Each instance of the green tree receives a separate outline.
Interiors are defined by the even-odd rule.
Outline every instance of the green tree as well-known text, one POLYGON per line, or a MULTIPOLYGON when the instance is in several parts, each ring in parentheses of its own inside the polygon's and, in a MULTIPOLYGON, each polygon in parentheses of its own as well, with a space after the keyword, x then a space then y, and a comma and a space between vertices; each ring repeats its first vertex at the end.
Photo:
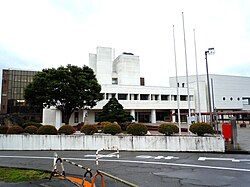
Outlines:
POLYGON ((103 99, 103 94, 99 92, 101 91, 101 87, 98 83, 92 69, 87 66, 81 68, 76 66, 68 65, 65 67, 62 66, 58 68, 45 69, 35 75, 33 82, 28 85, 25 90, 25 99, 29 105, 34 106, 47 107, 54 106, 62 112, 63 122, 68 124, 70 117, 74 110, 85 108, 91 108, 96 105, 97 102, 103 99))
POLYGON ((127 112, 123 109, 123 107, 118 101, 115 97, 111 97, 109 101, 104 107, 103 105, 102 113, 101 111, 98 115, 99 121, 101 121, 116 122, 121 125, 126 122, 130 122, 133 120, 133 116, 132 116, 127 112))

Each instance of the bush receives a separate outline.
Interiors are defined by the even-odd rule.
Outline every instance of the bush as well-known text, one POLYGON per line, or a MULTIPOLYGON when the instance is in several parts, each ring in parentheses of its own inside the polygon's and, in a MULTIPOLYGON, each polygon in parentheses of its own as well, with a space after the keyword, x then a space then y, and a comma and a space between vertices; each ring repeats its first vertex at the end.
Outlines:
POLYGON ((83 125, 83 126, 80 131, 80 132, 85 134, 88 135, 93 135, 93 134, 98 132, 98 130, 96 126, 92 125, 91 125, 85 124, 87 125, 83 125))
POLYGON ((57 135, 57 130, 54 126, 50 125, 45 125, 43 126, 42 126, 38 129, 37 134, 44 135, 57 135))
POLYGON ((24 132, 24 129, 21 127, 17 125, 14 125, 10 127, 9 128, 7 132, 7 134, 20 134, 24 132))
POLYGON ((172 134, 180 132, 179 131, 179 129, 176 125, 172 124, 168 124, 164 123, 166 124, 161 124, 158 129, 158 133, 159 132, 168 136, 172 135, 172 134))
POLYGON ((63 126, 59 128, 58 133, 61 134, 70 135, 76 132, 75 131, 75 130, 73 126, 69 125, 63 125, 63 126))
POLYGON ((147 133, 148 129, 145 125, 138 123, 134 123, 136 124, 130 124, 127 128, 127 130, 126 128, 128 134, 130 134, 134 135, 141 136, 145 135, 147 133))
POLYGON ((42 124, 35 122, 30 121, 26 121, 23 125, 24 129, 25 128, 29 126, 34 126, 38 128, 39 129, 42 125, 42 124))
POLYGON ((100 127, 101 125, 103 129, 106 125, 111 125, 113 123, 109 122, 105 121, 106 122, 100 122, 100 127))
POLYGON ((37 134, 38 128, 36 126, 30 125, 32 126, 27 126, 24 130, 25 133, 33 134, 37 134))
POLYGON ((84 124, 84 122, 81 122, 76 125, 72 127, 76 130, 74 131, 80 131, 84 124))
POLYGON ((7 132, 9 128, 10 127, 3 125, 5 126, 0 126, 0 134, 7 134, 7 132))
POLYGON ((120 126, 116 123, 112 123, 110 124, 106 124, 103 128, 103 133, 108 134, 114 135, 122 132, 122 130, 120 126))
POLYGON ((203 136, 205 134, 214 134, 214 131, 211 125, 207 123, 195 123, 190 126, 190 131, 193 133, 198 135, 199 136, 203 136))

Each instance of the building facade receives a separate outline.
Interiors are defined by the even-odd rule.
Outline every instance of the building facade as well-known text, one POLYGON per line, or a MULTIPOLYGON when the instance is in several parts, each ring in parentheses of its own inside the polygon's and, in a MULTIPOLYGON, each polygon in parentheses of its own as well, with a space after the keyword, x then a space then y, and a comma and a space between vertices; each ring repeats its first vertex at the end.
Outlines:
MULTIPOLYGON (((97 115, 102 109, 104 105, 108 102, 111 97, 116 97, 125 110, 129 112, 134 118, 135 122, 151 123, 164 122, 177 122, 177 105, 177 84, 179 89, 180 103, 181 122, 187 122, 189 112, 188 101, 187 85, 185 76, 178 76, 178 84, 175 77, 169 77, 170 87, 154 86, 145 86, 145 82, 144 78, 140 77, 140 61, 139 57, 131 53, 123 53, 114 59, 114 49, 105 47, 97 47, 96 54, 89 54, 89 66, 93 69, 98 81, 101 85, 102 89, 101 91, 104 95, 104 99, 98 102, 97 105, 88 111, 82 110, 75 111, 70 118, 70 124, 76 124, 80 122, 86 122, 93 124, 97 122, 97 115)), ((250 111, 250 77, 233 76, 223 75, 212 75, 211 73, 210 78, 212 79, 211 86, 212 109, 218 113, 218 118, 222 120, 234 115, 239 119, 249 119, 250 111)), ((210 120, 207 88, 206 75, 199 75, 200 108, 198 105, 198 93, 196 80, 196 76, 191 75, 189 78, 190 111, 192 116, 198 116, 199 111, 199 107, 202 115, 201 120, 206 122, 210 120)), ((53 107, 43 111, 43 124, 53 124, 58 128, 62 125, 61 116, 61 112, 53 107)))
POLYGON ((24 91, 27 85, 33 81, 33 77, 38 72, 34 71, 17 70, 3 69, 2 74, 2 85, 1 106, 1 114, 11 114, 15 113, 24 114, 30 113, 28 112, 24 97, 24 91))
MULTIPOLYGON (((211 86, 210 92, 211 98, 212 112, 220 113, 219 117, 220 119, 227 118, 234 115, 239 119, 249 120, 250 108, 250 77, 237 76, 221 75, 210 74, 210 88, 211 86)), ((200 102, 200 107, 201 113, 206 114, 209 110, 208 94, 207 83, 207 75, 198 75, 199 84, 200 102)), ((190 86, 194 91, 195 103, 196 113, 198 113, 198 92, 197 87, 196 76, 189 76, 189 82, 190 86)), ((178 79, 178 84, 176 84, 176 77, 170 77, 169 82, 171 87, 176 87, 176 85, 183 86, 187 78, 181 75, 178 79)))
MULTIPOLYGON (((96 116, 102 109, 104 105, 108 102, 111 97, 116 97, 125 110, 129 112, 134 118, 134 122, 153 123, 163 121, 176 122, 177 120, 176 116, 177 110, 177 89, 173 87, 145 86, 145 82, 144 78, 140 77, 140 62, 139 57, 131 53, 123 53, 114 59, 114 51, 112 48, 102 47, 97 47, 96 54, 89 54, 89 66, 93 69, 98 81, 101 85, 102 89, 101 92, 104 93, 104 99, 97 103, 98 104, 89 111, 79 110, 74 112, 71 117, 70 124, 74 124, 87 120, 91 124, 97 122, 96 116)), ((43 122, 45 124, 54 124, 57 128, 60 127, 61 121, 61 112, 53 108, 48 109, 44 109, 43 122)), ((185 122, 187 121, 188 107, 188 102, 187 87, 179 88, 180 97, 181 121, 185 122)), ((195 113, 194 90, 190 88, 190 108, 192 113, 195 113)))

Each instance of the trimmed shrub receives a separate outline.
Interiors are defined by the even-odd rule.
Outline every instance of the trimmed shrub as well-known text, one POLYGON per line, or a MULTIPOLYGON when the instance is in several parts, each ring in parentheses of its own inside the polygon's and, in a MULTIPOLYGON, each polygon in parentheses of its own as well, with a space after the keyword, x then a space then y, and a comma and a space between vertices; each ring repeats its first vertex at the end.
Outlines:
POLYGON ((207 123, 195 123, 190 126, 190 131, 193 133, 198 135, 199 136, 203 136, 205 134, 214 134, 214 131, 211 125, 207 123))
POLYGON ((139 123, 136 123, 128 125, 127 129, 126 129, 128 134, 130 134, 138 136, 142 136, 146 134, 148 130, 148 128, 146 127, 147 126, 139 123))
POLYGON ((44 135, 57 135, 57 130, 54 126, 50 125, 45 125, 43 126, 42 126, 38 129, 37 134, 44 135))
POLYGON ((32 134, 37 134, 38 128, 36 126, 30 125, 32 126, 27 126, 24 130, 25 133, 32 134))
POLYGON ((84 122, 81 122, 76 125, 72 127, 76 130, 74 131, 80 131, 84 124, 84 122))
POLYGON ((110 124, 106 124, 103 128, 103 133, 108 134, 114 135, 122 132, 122 130, 120 126, 116 123, 112 123, 110 124))
POLYGON ((95 125, 91 125, 88 124, 84 125, 83 126, 80 131, 80 132, 85 134, 86 135, 93 135, 93 134, 98 132, 98 130, 96 126, 95 125))
POLYGON ((14 125, 10 127, 9 128, 7 132, 7 134, 20 134, 24 132, 24 129, 21 127, 17 125, 14 125))
POLYGON ((0 126, 0 134, 7 134, 7 132, 9 128, 8 126, 4 125, 2 126, 0 126))
POLYGON ((42 125, 42 124, 35 122, 30 121, 26 121, 23 125, 24 129, 25 128, 29 126, 34 126, 38 128, 39 129, 42 125))
POLYGON ((168 136, 175 134, 173 133, 177 133, 179 132, 179 128, 177 126, 173 124, 169 124, 165 123, 166 124, 161 124, 158 129, 158 133, 159 132, 168 136))
POLYGON ((63 126, 59 128, 58 133, 61 134, 70 135, 76 132, 75 131, 75 130, 73 126, 69 125, 63 125, 63 126))
POLYGON ((105 121, 106 122, 100 122, 100 127, 101 125, 103 129, 106 125, 111 125, 113 123, 109 122, 105 121))

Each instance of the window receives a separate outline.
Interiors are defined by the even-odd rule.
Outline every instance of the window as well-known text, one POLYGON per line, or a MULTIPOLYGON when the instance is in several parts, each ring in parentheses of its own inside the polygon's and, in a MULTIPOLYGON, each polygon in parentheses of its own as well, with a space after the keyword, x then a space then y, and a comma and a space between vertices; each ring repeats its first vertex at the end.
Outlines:
POLYGON ((187 101, 188 100, 188 96, 186 95, 180 95, 180 101, 187 101))
POLYGON ((230 98, 231 102, 233 99, 231 96, 230 98))
POLYGON ((161 95, 161 100, 169 100, 169 95, 161 95))
POLYGON ((112 78, 112 84, 114 85, 118 84, 118 78, 112 78))
POLYGON ((238 96, 237 100, 239 101, 240 99, 238 96))
POLYGON ((106 94, 106 100, 108 100, 108 98, 109 94, 107 92, 106 94))
POLYGON ((179 83, 177 83, 177 87, 179 87, 179 83))
POLYGON ((171 95, 171 100, 176 101, 177 101, 177 95, 171 95))
POLYGON ((118 94, 118 100, 127 100, 127 95, 129 94, 118 94))
POLYGON ((185 87, 185 83, 182 83, 182 87, 185 87))
POLYGON ((149 100, 149 94, 140 94, 140 100, 149 100))
POLYGON ((134 100, 138 100, 138 94, 134 94, 134 100))
POLYGON ((221 98, 225 101, 226 100, 225 97, 221 98))

